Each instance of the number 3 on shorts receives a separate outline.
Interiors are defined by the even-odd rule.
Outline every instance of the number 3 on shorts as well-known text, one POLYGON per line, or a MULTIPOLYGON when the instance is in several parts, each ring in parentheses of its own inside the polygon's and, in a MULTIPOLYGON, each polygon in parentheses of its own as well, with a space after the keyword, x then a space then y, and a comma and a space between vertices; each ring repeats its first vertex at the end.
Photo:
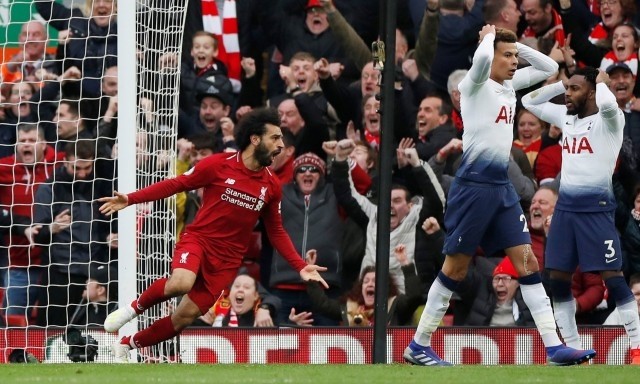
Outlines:
POLYGON ((612 245, 613 245, 613 240, 605 240, 604 243, 607 247, 607 252, 605 253, 605 257, 606 259, 610 259, 614 257, 616 252, 612 245))

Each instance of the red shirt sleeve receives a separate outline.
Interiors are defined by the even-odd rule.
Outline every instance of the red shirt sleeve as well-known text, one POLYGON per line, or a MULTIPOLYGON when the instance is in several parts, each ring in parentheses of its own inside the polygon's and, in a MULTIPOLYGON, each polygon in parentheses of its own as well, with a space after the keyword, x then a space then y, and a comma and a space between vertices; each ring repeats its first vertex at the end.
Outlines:
POLYGON ((306 264, 295 248, 288 234, 283 228, 280 211, 280 205, 282 194, 280 187, 278 183, 271 183, 278 186, 273 188, 274 195, 270 202, 263 209, 262 215, 269 239, 273 246, 296 271, 300 272, 306 265, 306 264))
POLYGON ((361 168, 356 164, 351 170, 351 175, 354 185, 355 189, 362 195, 366 195, 371 187, 372 181, 370 176, 361 168))
POLYGON ((174 178, 161 181, 139 190, 128 194, 129 205, 158 200, 169 197, 177 193, 197 189, 203 187, 211 183, 213 178, 212 175, 216 173, 216 166, 219 162, 219 156, 209 156, 201 161, 195 166, 183 174, 174 178))

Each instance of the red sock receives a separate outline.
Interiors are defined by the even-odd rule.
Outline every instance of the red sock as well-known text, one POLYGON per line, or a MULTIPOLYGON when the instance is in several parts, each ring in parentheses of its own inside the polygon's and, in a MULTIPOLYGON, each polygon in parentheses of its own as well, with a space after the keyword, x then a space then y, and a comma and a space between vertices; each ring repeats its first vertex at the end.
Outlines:
POLYGON ((157 344, 174 337, 180 332, 174 329, 171 319, 171 316, 167 316, 154 322, 151 326, 135 334, 132 339, 137 348, 141 348, 157 344))
POLYGON ((131 305, 137 314, 141 314, 147 309, 157 304, 166 301, 171 297, 166 296, 164 292, 165 286, 168 279, 166 278, 162 278, 155 281, 142 293, 138 299, 133 301, 131 305))

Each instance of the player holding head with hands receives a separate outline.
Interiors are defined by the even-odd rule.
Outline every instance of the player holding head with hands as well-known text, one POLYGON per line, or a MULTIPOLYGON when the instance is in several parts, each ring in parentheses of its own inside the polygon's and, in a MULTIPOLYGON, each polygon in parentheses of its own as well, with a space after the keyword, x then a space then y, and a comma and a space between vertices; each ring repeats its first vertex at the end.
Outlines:
POLYGON ((634 297, 623 276, 620 241, 613 219, 616 205, 612 185, 612 177, 623 139, 624 115, 608 86, 609 78, 607 72, 588 67, 577 69, 565 85, 561 81, 544 87, 523 97, 523 105, 541 119, 562 128, 562 163, 559 193, 548 235, 545 256, 545 266, 550 272, 550 286, 553 299, 556 321, 567 345, 580 346, 575 317, 576 307, 571 289, 571 277, 577 266, 584 272, 597 272, 601 274, 610 295, 615 300, 617 309, 630 341, 631 364, 640 364, 640 324, 637 307, 634 297), (565 94, 565 105, 552 104, 548 100, 560 94, 565 94))
POLYGON ((443 251, 446 256, 443 268, 429 290, 427 302, 413 340, 404 352, 405 361, 419 365, 451 365, 439 357, 431 347, 431 337, 447 310, 451 296, 466 275, 469 264, 479 245, 487 255, 502 250, 509 256, 518 274, 523 298, 530 310, 545 346, 549 363, 559 365, 577 364, 594 357, 595 351, 580 351, 564 346, 558 337, 551 305, 542 285, 537 261, 531 249, 531 241, 526 220, 519 203, 519 198, 509 180, 507 172, 513 137, 513 123, 515 116, 516 98, 515 91, 543 81, 555 73, 559 67, 555 61, 533 49, 519 43, 513 32, 486 24, 479 33, 480 43, 474 55, 472 67, 458 86, 461 96, 461 113, 465 124, 462 161, 449 191, 445 222, 447 233, 443 251), (517 71, 518 57, 525 59, 532 65, 517 71))

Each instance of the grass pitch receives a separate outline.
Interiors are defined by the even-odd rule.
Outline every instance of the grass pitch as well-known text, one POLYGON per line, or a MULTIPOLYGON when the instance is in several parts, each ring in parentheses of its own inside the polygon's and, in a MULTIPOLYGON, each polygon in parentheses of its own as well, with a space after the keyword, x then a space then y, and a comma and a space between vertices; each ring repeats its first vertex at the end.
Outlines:
POLYGON ((129 384, 148 383, 329 383, 333 384, 348 383, 369 384, 373 383, 422 384, 445 383, 449 384, 468 383, 514 384, 527 383, 576 383, 580 384, 597 383, 639 383, 640 367, 598 365, 566 367, 532 366, 489 366, 419 367, 399 364, 385 365, 236 365, 139 364, 121 365, 99 364, 1 364, 0 369, 0 383, 5 384, 21 383, 110 384, 125 383, 129 384))

